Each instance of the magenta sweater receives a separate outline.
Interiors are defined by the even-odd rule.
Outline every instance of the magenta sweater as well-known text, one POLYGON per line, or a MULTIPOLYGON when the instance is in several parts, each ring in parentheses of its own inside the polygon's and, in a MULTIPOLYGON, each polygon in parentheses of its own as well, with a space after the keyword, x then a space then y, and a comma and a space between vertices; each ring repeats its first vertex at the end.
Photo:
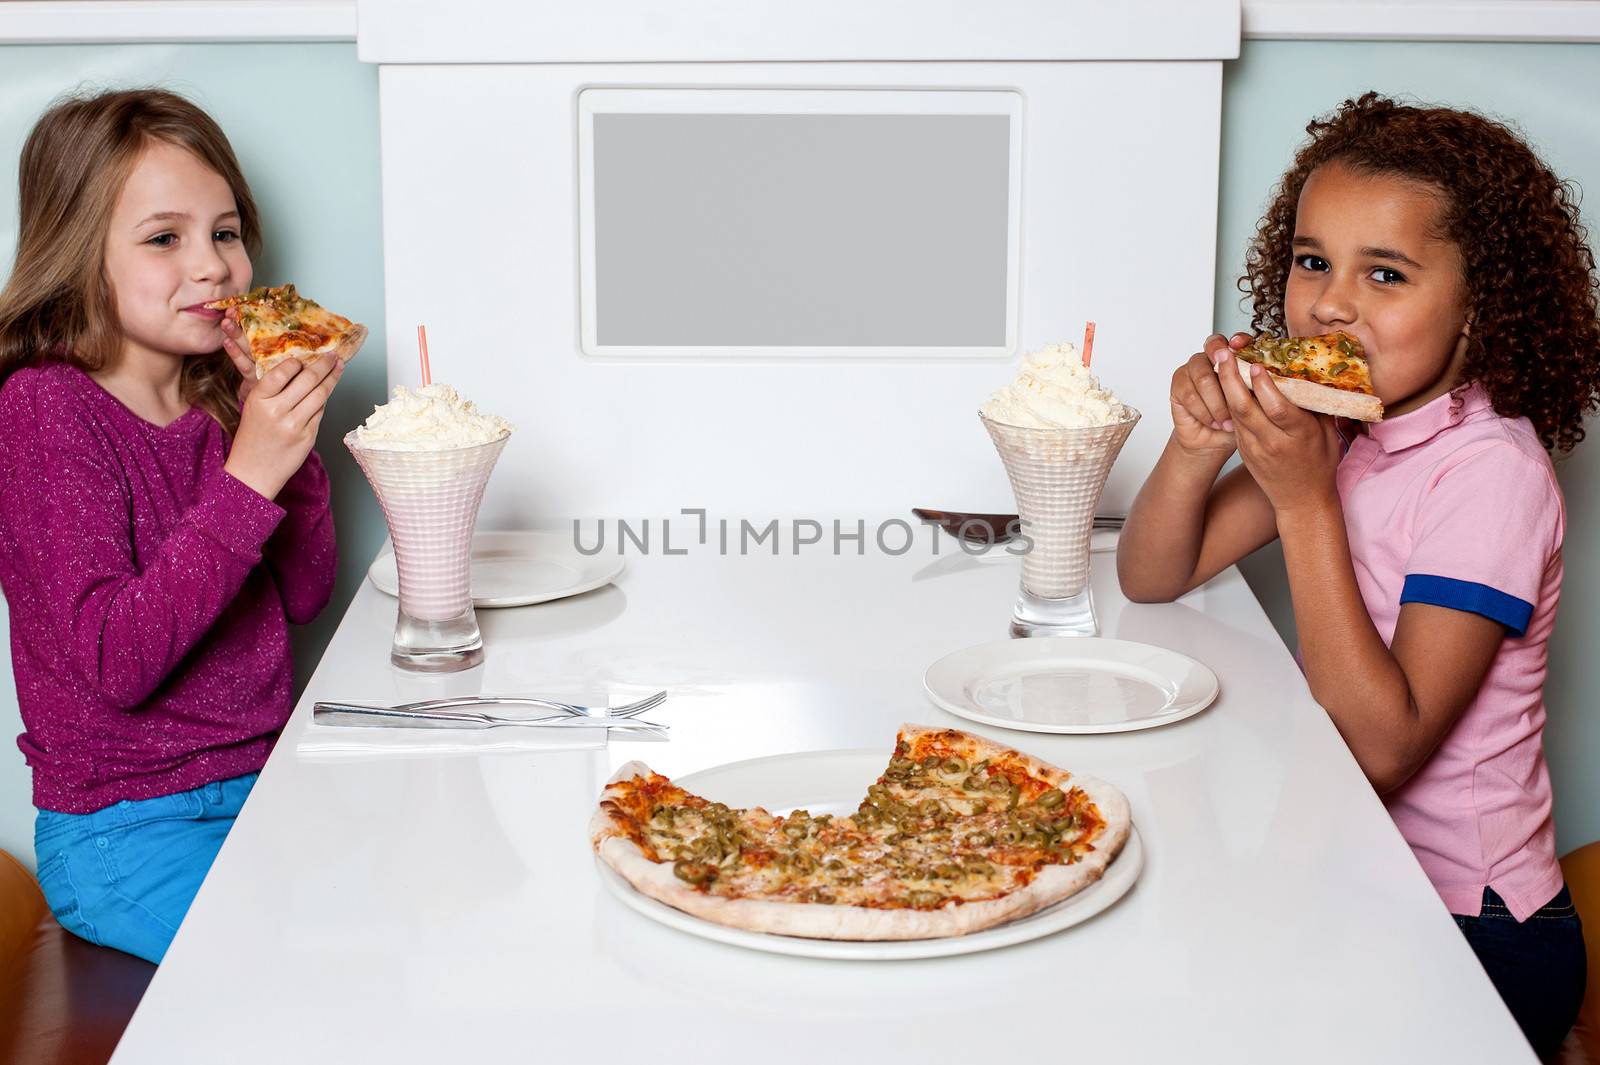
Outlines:
POLYGON ((260 769, 291 710, 292 671, 287 624, 308 622, 328 603, 335 579, 336 553, 327 477, 314 452, 272 502, 222 470, 231 441, 214 419, 196 407, 163 429, 144 421, 76 367, 60 364, 16 371, 0 390, 0 586, 9 607, 12 657, 24 733, 17 741, 34 773, 34 805, 59 812, 85 813, 119 802, 170 794, 260 769))

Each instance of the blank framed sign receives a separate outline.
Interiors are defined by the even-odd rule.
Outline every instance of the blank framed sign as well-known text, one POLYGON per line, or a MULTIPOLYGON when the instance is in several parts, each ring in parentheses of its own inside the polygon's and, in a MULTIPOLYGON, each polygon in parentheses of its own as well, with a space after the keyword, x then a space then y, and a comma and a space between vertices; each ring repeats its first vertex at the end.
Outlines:
POLYGON ((584 354, 599 357, 674 356, 1010 356, 1016 345, 1019 248, 1022 96, 1007 90, 947 91, 589 88, 578 94, 581 332, 584 354))

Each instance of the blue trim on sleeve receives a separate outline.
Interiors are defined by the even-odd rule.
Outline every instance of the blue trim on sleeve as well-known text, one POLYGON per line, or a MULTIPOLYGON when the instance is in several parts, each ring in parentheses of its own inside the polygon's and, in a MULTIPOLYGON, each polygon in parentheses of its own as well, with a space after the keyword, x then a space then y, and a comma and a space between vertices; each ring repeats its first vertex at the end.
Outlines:
POLYGON ((1405 579, 1399 603, 1419 602, 1478 614, 1503 624, 1514 636, 1524 635, 1534 609, 1533 604, 1484 584, 1429 574, 1408 574, 1405 579))

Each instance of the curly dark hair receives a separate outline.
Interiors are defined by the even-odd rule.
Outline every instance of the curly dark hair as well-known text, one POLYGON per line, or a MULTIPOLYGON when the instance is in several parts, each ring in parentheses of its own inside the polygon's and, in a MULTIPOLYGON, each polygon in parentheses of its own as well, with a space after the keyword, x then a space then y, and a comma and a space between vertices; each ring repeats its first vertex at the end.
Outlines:
POLYGON ((1473 319, 1461 380, 1481 382, 1500 416, 1529 418, 1545 447, 1567 451, 1584 438, 1583 418, 1600 399, 1600 327, 1594 257, 1581 222, 1576 188, 1557 177, 1513 130, 1486 117, 1453 109, 1402 105, 1371 91, 1306 126, 1310 138, 1297 152, 1251 242, 1239 288, 1252 296, 1252 330, 1285 332, 1285 298, 1298 200, 1310 173, 1334 160, 1359 172, 1397 175, 1430 185, 1445 196, 1440 228, 1461 250, 1473 319))

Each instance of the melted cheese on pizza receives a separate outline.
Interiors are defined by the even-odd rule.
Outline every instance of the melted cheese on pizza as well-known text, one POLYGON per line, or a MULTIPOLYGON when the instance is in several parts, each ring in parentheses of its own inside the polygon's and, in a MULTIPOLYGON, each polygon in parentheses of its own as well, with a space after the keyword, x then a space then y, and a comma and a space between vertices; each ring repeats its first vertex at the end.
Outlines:
POLYGON ((1258 364, 1277 376, 1297 378, 1339 389, 1369 395, 1373 394, 1369 368, 1364 350, 1359 340, 1341 331, 1316 337, 1278 338, 1260 336, 1235 354, 1241 359, 1258 364))
POLYGON ((293 283, 275 287, 259 287, 247 293, 206 304, 211 309, 237 308, 237 319, 248 343, 252 357, 258 362, 289 353, 313 353, 333 347, 352 326, 351 321, 298 294, 293 283))
POLYGON ((675 875, 686 883, 716 896, 890 908, 934 909, 953 899, 970 902, 1006 895, 1029 883, 1043 866, 1079 861, 1105 826, 1097 810, 1082 790, 1065 791, 1012 765, 968 762, 955 753, 924 745, 921 759, 901 740, 890 764, 852 817, 839 817, 800 810, 778 817, 762 809, 739 810, 692 795, 660 775, 635 779, 606 797, 648 859, 672 863, 675 875))

